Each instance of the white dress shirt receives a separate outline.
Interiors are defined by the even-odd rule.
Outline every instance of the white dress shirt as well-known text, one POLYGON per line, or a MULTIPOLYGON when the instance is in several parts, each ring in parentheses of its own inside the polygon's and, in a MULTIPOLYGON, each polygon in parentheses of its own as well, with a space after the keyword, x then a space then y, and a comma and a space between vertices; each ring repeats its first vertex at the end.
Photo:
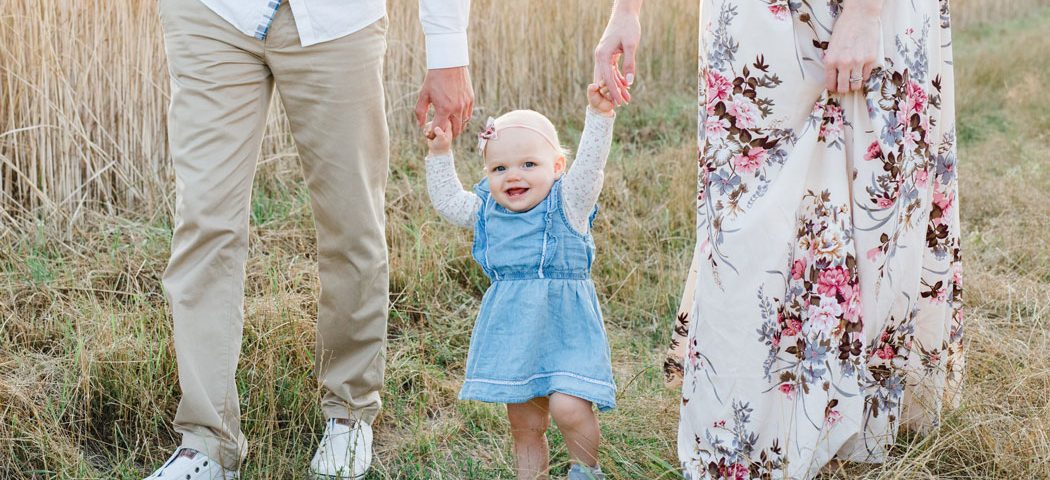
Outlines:
MULTIPOLYGON (((273 18, 279 8, 291 8, 299 34, 301 45, 305 47, 346 36, 373 23, 386 15, 386 0, 201 0, 205 5, 245 34, 264 40, 273 18)), ((463 66, 468 64, 467 30, 470 0, 420 0, 420 20, 425 34, 428 69, 463 66)))

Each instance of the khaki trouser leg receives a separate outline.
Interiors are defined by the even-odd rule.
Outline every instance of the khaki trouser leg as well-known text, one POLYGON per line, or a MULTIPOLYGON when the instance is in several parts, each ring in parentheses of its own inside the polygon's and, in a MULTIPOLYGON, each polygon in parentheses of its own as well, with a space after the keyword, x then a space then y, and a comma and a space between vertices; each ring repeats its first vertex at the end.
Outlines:
POLYGON ((262 42, 240 33, 197 0, 161 0, 160 9, 172 82, 168 132, 176 178, 176 211, 170 261, 162 279, 173 312, 175 345, 182 396, 174 422, 175 430, 183 435, 183 446, 197 449, 228 468, 235 468, 246 454, 246 442, 240 429, 239 406, 235 375, 242 340, 244 268, 248 244, 248 225, 251 188, 273 85, 272 75, 262 59, 262 42))
POLYGON ((318 240, 318 254, 321 289, 318 310, 316 372, 324 389, 322 407, 327 418, 357 418, 371 423, 379 412, 383 379, 388 298, 388 264, 385 231, 384 198, 388 167, 388 138, 382 81, 382 64, 386 46, 386 18, 341 39, 301 48, 291 10, 283 7, 274 20, 266 44, 268 60, 290 122, 310 193, 318 240))

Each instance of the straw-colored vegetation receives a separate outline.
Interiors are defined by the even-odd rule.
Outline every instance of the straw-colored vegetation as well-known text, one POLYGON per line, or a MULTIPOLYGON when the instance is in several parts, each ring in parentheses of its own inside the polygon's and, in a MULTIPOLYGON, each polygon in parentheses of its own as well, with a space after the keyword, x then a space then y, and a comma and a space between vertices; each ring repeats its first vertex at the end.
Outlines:
MULTIPOLYGON (((0 0, 0 478, 139 478, 166 457, 176 442, 169 424, 179 397, 169 319, 159 280, 167 258, 172 188, 164 137, 165 63, 153 1, 0 0)), ((882 466, 852 466, 838 478, 1050 478, 1050 165, 1050 9, 1046 0, 959 0, 954 11, 968 318, 968 367, 963 402, 930 436, 900 436, 895 461, 882 466)), ((664 0, 647 4, 639 88, 620 118, 596 235, 599 246, 595 274, 613 344, 620 408, 603 416, 603 467, 616 479, 675 478, 676 393, 661 388, 659 365, 693 237, 696 0, 664 0)), ((469 236, 439 221, 422 192, 421 150, 409 117, 425 62, 413 0, 391 2, 392 31, 387 66, 389 107, 396 142, 388 196, 392 307, 384 413, 378 422, 376 479, 510 478, 512 471, 506 422, 501 407, 456 401, 471 323, 486 281, 469 258, 469 236)), ((318 392, 310 373, 317 280, 312 224, 291 141, 279 115, 273 115, 253 199, 244 347, 239 377, 246 432, 252 442, 245 478, 300 478, 319 434, 318 392)), ((473 1, 473 70, 480 116, 523 105, 550 113, 569 140, 578 132, 592 49, 607 11, 588 0, 473 1)), ((558 434, 552 433, 555 462, 563 467, 568 457, 558 434)), ((475 178, 469 160, 460 163, 464 179, 475 178)))

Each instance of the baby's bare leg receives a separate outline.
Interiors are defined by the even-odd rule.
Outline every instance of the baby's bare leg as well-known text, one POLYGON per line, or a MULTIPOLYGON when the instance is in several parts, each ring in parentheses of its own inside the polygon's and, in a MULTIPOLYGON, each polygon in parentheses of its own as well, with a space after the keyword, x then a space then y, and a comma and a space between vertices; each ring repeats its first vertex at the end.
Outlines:
POLYGON ((574 396, 554 392, 550 397, 549 405, 551 413, 566 442, 572 461, 590 467, 597 466, 597 453, 600 437, 599 426, 591 402, 574 396))
POLYGON ((513 404, 507 404, 507 411, 511 426, 517 467, 517 479, 522 480, 547 480, 549 467, 548 446, 545 434, 549 425, 548 398, 535 398, 525 403, 513 404))

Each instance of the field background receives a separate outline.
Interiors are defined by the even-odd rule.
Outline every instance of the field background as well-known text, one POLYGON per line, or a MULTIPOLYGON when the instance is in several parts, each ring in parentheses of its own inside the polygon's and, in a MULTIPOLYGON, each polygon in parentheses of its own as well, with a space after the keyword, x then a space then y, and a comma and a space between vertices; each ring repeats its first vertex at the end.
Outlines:
MULTIPOLYGON (((179 399, 170 320, 159 282, 170 246, 173 181, 165 146, 166 66, 154 1, 131 0, 0 0, 0 478, 141 478, 169 455, 176 442, 169 424, 179 399)), ((928 437, 900 436, 895 461, 881 466, 851 466, 835 478, 1050 478, 1050 135, 1050 0, 959 0, 953 3, 968 319, 968 365, 963 403, 928 437)), ((644 37, 634 102, 620 115, 596 232, 599 252, 594 272, 612 341, 620 408, 602 417, 604 470, 614 479, 679 478, 675 470, 676 393, 662 388, 660 362, 691 250, 695 175, 696 0, 650 1, 642 15, 644 37)), ((420 144, 410 116, 425 63, 414 0, 390 4, 391 30, 386 69, 389 111, 395 141, 388 199, 392 305, 384 411, 377 424, 377 463, 369 479, 512 478, 512 460, 502 407, 456 401, 471 324, 487 282, 469 257, 469 236, 440 221, 425 199, 420 144)), ((313 226, 295 152, 279 107, 274 108, 253 195, 244 346, 239 374, 245 431, 252 445, 244 478, 301 478, 321 430, 317 385, 310 375, 317 282, 313 226)), ((582 125, 583 90, 608 8, 590 0, 474 1, 472 9, 472 68, 477 96, 476 118, 521 106, 548 112, 571 143, 582 125)), ((550 433, 557 473, 563 474, 568 455, 558 434, 550 433)), ((470 153, 459 163, 465 183, 475 177, 470 153)))

